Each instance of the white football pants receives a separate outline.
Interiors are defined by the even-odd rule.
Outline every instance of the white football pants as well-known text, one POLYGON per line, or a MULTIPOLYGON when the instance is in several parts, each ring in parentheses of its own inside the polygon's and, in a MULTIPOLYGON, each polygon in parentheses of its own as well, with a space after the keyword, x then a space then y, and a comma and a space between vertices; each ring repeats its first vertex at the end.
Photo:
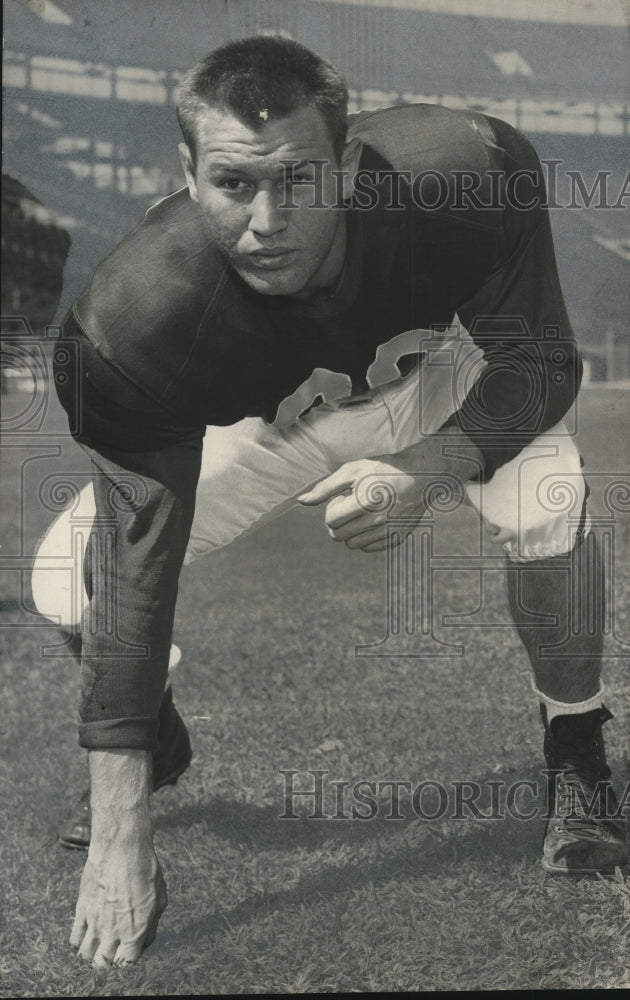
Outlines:
MULTIPOLYGON (((365 397, 327 402, 315 407, 288 428, 280 430, 258 418, 247 418, 230 427, 209 427, 205 438, 195 514, 185 564, 225 545, 298 504, 295 497, 345 463, 357 459, 397 453, 437 430, 459 405, 485 365, 480 351, 466 338, 458 338, 429 352, 424 365, 402 378, 370 391, 365 397)), ((585 494, 580 455, 562 422, 536 439, 516 457, 498 470, 488 484, 467 484, 465 501, 479 512, 488 534, 515 561, 539 560, 571 551, 574 545, 585 494)), ((34 600, 40 612, 63 627, 76 628, 87 600, 83 584, 82 559, 95 510, 92 486, 84 487, 78 503, 58 517, 39 544, 32 582, 34 600), (85 534, 85 545, 77 546, 77 532, 85 534)))

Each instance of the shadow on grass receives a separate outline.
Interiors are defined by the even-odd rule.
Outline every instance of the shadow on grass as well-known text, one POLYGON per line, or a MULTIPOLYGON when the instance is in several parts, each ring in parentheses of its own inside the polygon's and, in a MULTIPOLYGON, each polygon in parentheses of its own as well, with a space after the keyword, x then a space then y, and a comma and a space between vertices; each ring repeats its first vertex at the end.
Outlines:
MULTIPOLYGON (((316 851, 326 846, 331 853, 322 853, 322 871, 304 876, 290 889, 253 895, 227 912, 211 911, 163 939, 162 949, 177 949, 199 933, 208 939, 286 909, 365 889, 368 884, 377 888, 391 882, 410 882, 420 879, 457 879, 460 869, 471 867, 497 878, 510 877, 517 866, 525 864, 532 874, 544 878, 540 862, 544 823, 542 794, 531 806, 540 808, 537 817, 524 822, 510 815, 491 820, 453 819, 451 807, 444 822, 435 823, 417 818, 401 801, 402 820, 389 820, 379 815, 369 821, 313 820, 304 815, 297 820, 279 820, 274 806, 261 808, 213 799, 208 805, 182 811, 178 817, 163 818, 158 827, 173 825, 173 821, 192 822, 203 820, 211 826, 213 835, 224 836, 259 849, 282 850, 303 847, 316 851), (357 859, 340 865, 332 863, 337 846, 359 847, 372 839, 377 839, 384 855, 378 860, 357 859)), ((426 885, 419 890, 430 894, 430 886, 426 885)), ((497 780, 497 774, 490 774, 485 780, 497 780)))
POLYGON ((498 875, 502 868, 509 870, 523 860, 533 866, 538 864, 541 829, 533 830, 523 837, 523 824, 513 820, 503 822, 500 836, 494 831, 477 831, 466 836, 457 835, 440 839, 427 833, 425 846, 405 847, 379 862, 331 866, 318 874, 306 876, 292 889, 252 896, 227 912, 211 912, 189 923, 179 931, 164 937, 161 950, 178 949, 200 933, 207 939, 292 907, 330 899, 338 895, 365 889, 368 884, 376 888, 390 882, 430 877, 457 878, 457 865, 468 859, 483 867, 490 868, 498 875))
MULTIPOLYGON (((451 820, 457 828, 469 826, 474 817, 466 802, 458 807, 463 816, 454 816, 457 806, 454 782, 445 782, 449 806, 435 822, 417 815, 408 796, 401 793, 399 810, 404 818, 391 818, 391 798, 377 797, 377 814, 371 819, 349 818, 352 802, 346 802, 344 808, 346 818, 334 819, 334 809, 329 805, 325 818, 317 818, 304 807, 292 806, 297 818, 281 818, 282 804, 262 807, 217 796, 203 802, 153 816, 156 831, 173 829, 182 830, 200 823, 207 825, 209 835, 225 839, 235 846, 245 846, 257 849, 290 850, 297 848, 317 849, 329 842, 358 845, 413 823, 435 830, 442 820, 451 820)), ((491 813, 489 791, 492 784, 503 782, 504 788, 498 792, 500 812, 507 815, 496 818, 483 818, 487 827, 511 824, 517 837, 524 827, 538 826, 542 833, 543 817, 546 807, 546 779, 540 771, 531 771, 525 775, 513 773, 502 775, 492 771, 474 781, 484 792, 474 805, 484 814, 491 813), (529 791, 523 799, 516 797, 512 808, 506 808, 507 789, 534 783, 538 791, 534 798, 529 791), (527 813, 536 810, 537 818, 521 819, 513 813, 527 813)), ((630 779, 627 760, 610 760, 618 794, 623 794, 622 783, 630 779)), ((422 807, 428 815, 433 807, 423 799, 422 807)))

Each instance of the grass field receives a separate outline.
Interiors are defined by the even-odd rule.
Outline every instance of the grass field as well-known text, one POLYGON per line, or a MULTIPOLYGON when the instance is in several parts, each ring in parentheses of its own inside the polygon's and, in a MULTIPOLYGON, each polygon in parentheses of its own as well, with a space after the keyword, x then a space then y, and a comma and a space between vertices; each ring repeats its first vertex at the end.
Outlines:
MULTIPOLYGON (((75 737, 78 678, 70 660, 40 655, 57 635, 29 612, 27 557, 51 516, 38 497, 46 476, 86 470, 79 449, 53 435, 63 423, 52 405, 43 435, 7 437, 3 463, 5 559, 15 559, 3 575, 3 807, 1 836, 4 919, 1 944, 2 996, 92 996, 289 992, 618 988, 629 984, 630 886, 626 872, 603 878, 550 876, 539 865, 544 819, 476 818, 457 803, 457 782, 476 782, 485 788, 477 804, 487 810, 492 785, 503 795, 518 780, 541 782, 542 730, 529 685, 526 656, 508 622, 501 572, 490 558, 484 572, 451 562, 435 573, 435 614, 472 615, 473 628, 433 621, 439 640, 465 644, 464 655, 448 655, 417 632, 382 643, 388 630, 386 556, 351 553, 327 539, 320 510, 299 510, 183 572, 175 637, 184 654, 175 685, 176 701, 191 731, 195 756, 191 768, 175 789, 162 790, 153 799, 157 850, 165 872, 170 898, 155 943, 136 967, 99 974, 77 960, 67 943, 84 854, 61 849, 55 841, 57 820, 85 781, 85 758, 75 737), (448 808, 439 820, 418 817, 408 793, 400 794, 400 819, 392 819, 391 789, 382 784, 372 820, 336 818, 335 783, 363 781, 436 782, 448 792, 448 808), (311 800, 295 799, 296 819, 279 819, 285 808, 283 774, 295 770, 295 789, 313 788, 313 770, 322 772, 324 819, 309 818, 311 800)), ((609 636, 608 653, 621 653, 630 641, 628 514, 605 512, 604 491, 629 465, 620 427, 628 427, 628 394, 587 388, 581 395, 580 444, 593 477, 594 509, 614 532, 616 635, 609 636)), ((629 660, 611 656, 606 665, 607 701, 616 717, 606 728, 609 756, 620 793, 628 779, 628 706, 622 688, 629 660)), ((433 548, 437 556, 475 551, 476 522, 468 511, 438 517, 433 548)), ((421 801, 425 815, 441 804, 429 791, 421 801)), ((524 788, 520 809, 544 804, 524 788)))

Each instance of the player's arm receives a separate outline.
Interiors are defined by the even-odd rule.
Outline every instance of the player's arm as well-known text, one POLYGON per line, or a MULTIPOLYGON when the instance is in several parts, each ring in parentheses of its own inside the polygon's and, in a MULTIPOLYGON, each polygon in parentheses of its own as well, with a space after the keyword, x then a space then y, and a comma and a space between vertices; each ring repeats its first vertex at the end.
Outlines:
POLYGON ((82 624, 81 710, 80 742, 88 751, 91 782, 92 832, 88 858, 81 883, 71 941, 81 956, 102 966, 112 961, 135 961, 154 938, 158 919, 167 902, 164 880, 153 848, 149 804, 151 781, 151 751, 157 748, 157 715, 166 680, 178 580, 190 531, 200 456, 200 440, 142 453, 118 452, 110 448, 86 446, 92 456, 96 517, 90 543, 88 584, 92 591, 82 624))
POLYGON ((82 879, 71 941, 82 957, 100 963, 135 960, 152 939, 167 898, 161 873, 153 848, 150 823, 151 751, 157 749, 157 716, 167 674, 178 579, 190 533, 200 464, 203 429, 172 427, 163 414, 155 413, 91 353, 89 345, 81 344, 80 363, 56 370, 60 398, 71 416, 79 442, 91 459, 96 513, 85 562, 86 587, 90 599, 82 621, 80 744, 88 749, 91 778, 92 834, 87 864, 82 879), (143 425, 160 433, 150 441, 143 432, 143 425), (80 413, 71 413, 77 400, 81 401, 80 413))
MULTIPOLYGON (((430 436, 400 454, 347 464, 300 499, 305 504, 328 502, 326 521, 331 536, 353 548, 374 551, 387 546, 387 521, 394 514, 412 521, 423 515, 432 488, 461 489, 469 479, 490 480, 496 469, 512 459, 537 436, 558 423, 574 401, 581 380, 581 363, 560 288, 545 197, 544 182, 538 158, 527 140, 504 122, 493 122, 508 177, 520 170, 519 185, 506 186, 506 201, 502 216, 501 245, 492 266, 477 288, 457 303, 457 314, 485 355, 486 367, 464 400, 454 397, 455 411, 438 434, 430 436), (391 492, 392 504, 378 502, 378 482, 381 494, 391 492)), ((475 254, 475 229, 473 225, 453 231, 459 240, 469 240, 469 255, 475 254)), ((466 288, 466 255, 459 253, 462 274, 451 278, 466 288)))
POLYGON ((449 421, 475 442, 483 456, 483 478, 489 481, 496 469, 512 459, 537 436, 557 424, 571 407, 581 383, 582 365, 559 282, 542 170, 533 146, 508 124, 491 118, 492 125, 504 153, 507 181, 504 194, 502 254, 491 273, 475 292, 457 306, 458 316, 484 354, 486 368, 449 421))

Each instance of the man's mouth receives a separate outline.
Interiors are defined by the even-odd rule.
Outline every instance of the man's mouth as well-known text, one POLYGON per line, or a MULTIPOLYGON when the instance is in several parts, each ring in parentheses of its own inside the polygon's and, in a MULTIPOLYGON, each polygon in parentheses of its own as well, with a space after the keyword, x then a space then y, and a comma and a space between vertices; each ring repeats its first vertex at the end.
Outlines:
POLYGON ((295 251, 291 249, 276 249, 274 250, 260 250, 251 252, 248 256, 254 266, 266 269, 277 269, 283 267, 289 262, 295 251))

